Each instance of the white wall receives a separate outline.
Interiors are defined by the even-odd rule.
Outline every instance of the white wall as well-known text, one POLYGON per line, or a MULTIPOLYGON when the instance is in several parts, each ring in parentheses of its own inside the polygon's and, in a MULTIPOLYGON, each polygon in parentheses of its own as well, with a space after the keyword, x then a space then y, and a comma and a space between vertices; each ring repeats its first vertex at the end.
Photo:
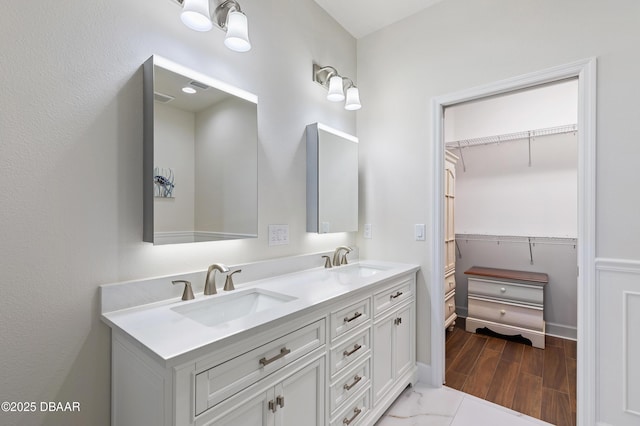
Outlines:
POLYGON ((196 114, 196 148, 195 153, 196 187, 195 230, 202 231, 255 235, 257 226, 255 213, 258 209, 258 199, 256 188, 258 176, 257 150, 258 131, 255 104, 239 98, 229 97, 196 114))
POLYGON ((154 137, 154 166, 163 169, 172 169, 175 178, 172 198, 154 197, 154 232, 168 232, 173 231, 192 232, 194 228, 194 160, 195 114, 155 102, 154 137))
POLYGON ((0 88, 0 179, 2 186, 0 193, 0 341, 0 401, 80 401, 81 413, 0 413, 1 425, 78 425, 107 426, 110 421, 110 332, 99 320, 97 288, 100 284, 203 269, 213 262, 235 263, 332 249, 341 244, 353 244, 353 234, 313 235, 305 233, 305 125, 318 121, 355 134, 355 114, 325 100, 326 91, 311 81, 312 61, 333 65, 347 75, 356 75, 356 42, 312 1, 242 0, 242 7, 249 19, 253 49, 245 55, 230 51, 223 46, 223 32, 215 29, 205 34, 190 31, 179 20, 179 8, 173 1, 71 0, 62 2, 28 1, 6 3, 0 16, 0 88), (248 240, 157 246, 142 242, 142 63, 156 53, 258 95, 259 162, 259 238, 248 240), (289 223, 291 244, 269 248, 265 232, 269 223, 289 223))
MULTIPOLYGON (((358 41, 358 86, 362 94, 363 107, 358 116, 358 132, 362 164, 361 209, 360 222, 373 224, 373 239, 357 239, 364 257, 383 258, 416 262, 422 266, 418 290, 418 361, 429 363, 430 322, 428 284, 425 280, 432 269, 430 245, 413 240, 413 223, 427 223, 427 230, 431 227, 431 193, 432 136, 430 102, 433 97, 591 57, 597 57, 597 205, 596 220, 597 256, 640 260, 640 239, 636 231, 640 194, 635 188, 640 176, 636 163, 640 153, 637 137, 640 132, 640 104, 635 100, 632 82, 640 73, 640 57, 634 54, 640 33, 636 18, 640 15, 640 3, 632 0, 600 1, 596 0, 534 1, 483 0, 479 1, 448 0, 358 41)), ((606 352, 615 360, 615 347, 609 347, 606 352)), ((605 377, 606 371, 602 370, 599 377, 605 377)))
POLYGON ((456 165, 455 234, 480 234, 576 238, 577 232, 577 136, 571 133, 534 138, 531 143, 531 167, 528 166, 528 142, 523 140, 464 148, 462 153, 466 167, 465 172, 459 159, 456 165))

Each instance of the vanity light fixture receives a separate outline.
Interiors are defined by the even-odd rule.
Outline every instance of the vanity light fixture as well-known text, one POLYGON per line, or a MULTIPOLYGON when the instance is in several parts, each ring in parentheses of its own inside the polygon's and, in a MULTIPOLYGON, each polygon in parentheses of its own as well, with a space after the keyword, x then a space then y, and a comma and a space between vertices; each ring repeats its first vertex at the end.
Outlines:
POLYGON ((327 100, 334 102, 340 102, 345 100, 345 89, 346 91, 346 96, 345 109, 350 110, 357 110, 361 108, 359 94, 359 90, 351 79, 346 77, 342 77, 334 67, 330 66, 321 66, 313 63, 313 81, 328 89, 327 100))
POLYGON ((215 25, 227 33, 224 42, 229 49, 239 52, 245 52, 251 50, 251 45, 248 34, 248 21, 246 16, 242 11, 238 2, 234 0, 173 0, 182 6, 181 19, 186 26, 196 31, 208 31, 215 25), (217 4, 212 14, 211 9, 211 2, 217 4))

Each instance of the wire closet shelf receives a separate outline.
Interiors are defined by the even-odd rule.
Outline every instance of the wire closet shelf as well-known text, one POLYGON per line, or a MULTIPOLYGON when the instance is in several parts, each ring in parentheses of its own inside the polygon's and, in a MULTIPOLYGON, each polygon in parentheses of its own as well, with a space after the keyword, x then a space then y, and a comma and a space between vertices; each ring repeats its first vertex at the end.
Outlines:
POLYGON ((451 141, 445 144, 447 148, 464 148, 473 146, 497 143, 521 140, 533 138, 541 136, 547 136, 560 134, 575 133, 577 132, 577 124, 570 124, 561 126, 539 129, 523 131, 505 134, 474 138, 461 140, 451 141))

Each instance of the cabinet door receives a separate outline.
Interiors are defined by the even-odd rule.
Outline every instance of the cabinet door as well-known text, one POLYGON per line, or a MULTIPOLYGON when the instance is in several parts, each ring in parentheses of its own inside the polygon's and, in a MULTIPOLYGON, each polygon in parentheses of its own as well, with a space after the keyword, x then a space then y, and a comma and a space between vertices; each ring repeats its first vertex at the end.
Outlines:
POLYGON ((393 322, 394 326, 394 339, 393 346, 395 350, 395 379, 403 374, 415 364, 414 346, 413 343, 414 329, 415 325, 413 303, 399 310, 396 316, 397 319, 393 322))
POLYGON ((220 406, 229 405, 229 409, 228 413, 220 418, 216 418, 211 422, 206 424, 206 426, 237 426, 241 425, 262 426, 275 426, 273 413, 269 410, 269 401, 274 400, 274 390, 272 388, 268 390, 242 400, 240 404, 235 403, 233 407, 228 403, 221 403, 220 406))
POLYGON ((373 373, 372 377, 373 381, 373 394, 374 404, 380 399, 393 384, 394 378, 394 355, 395 349, 393 343, 394 321, 396 317, 394 313, 374 324, 373 329, 373 373))
MULTIPOLYGON (((321 426, 325 424, 324 418, 325 408, 325 388, 324 384, 325 370, 325 358, 323 357, 311 363, 283 381, 275 387, 275 402, 277 409, 275 414, 277 426, 321 426)), ((239 423, 236 425, 243 425, 246 423, 239 423)))

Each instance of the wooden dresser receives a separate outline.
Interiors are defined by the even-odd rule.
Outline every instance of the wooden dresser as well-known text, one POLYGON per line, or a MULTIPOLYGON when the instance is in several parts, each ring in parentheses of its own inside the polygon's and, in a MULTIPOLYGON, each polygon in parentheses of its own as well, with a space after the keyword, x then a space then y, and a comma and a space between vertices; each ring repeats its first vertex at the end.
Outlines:
POLYGON ((466 330, 474 333, 479 329, 486 328, 494 332, 507 336, 515 336, 519 335, 530 340, 534 347, 544 348, 545 342, 544 297, 544 288, 548 281, 548 275, 544 273, 530 272, 481 267, 474 266, 464 272, 468 277, 468 316, 466 320, 466 330))

